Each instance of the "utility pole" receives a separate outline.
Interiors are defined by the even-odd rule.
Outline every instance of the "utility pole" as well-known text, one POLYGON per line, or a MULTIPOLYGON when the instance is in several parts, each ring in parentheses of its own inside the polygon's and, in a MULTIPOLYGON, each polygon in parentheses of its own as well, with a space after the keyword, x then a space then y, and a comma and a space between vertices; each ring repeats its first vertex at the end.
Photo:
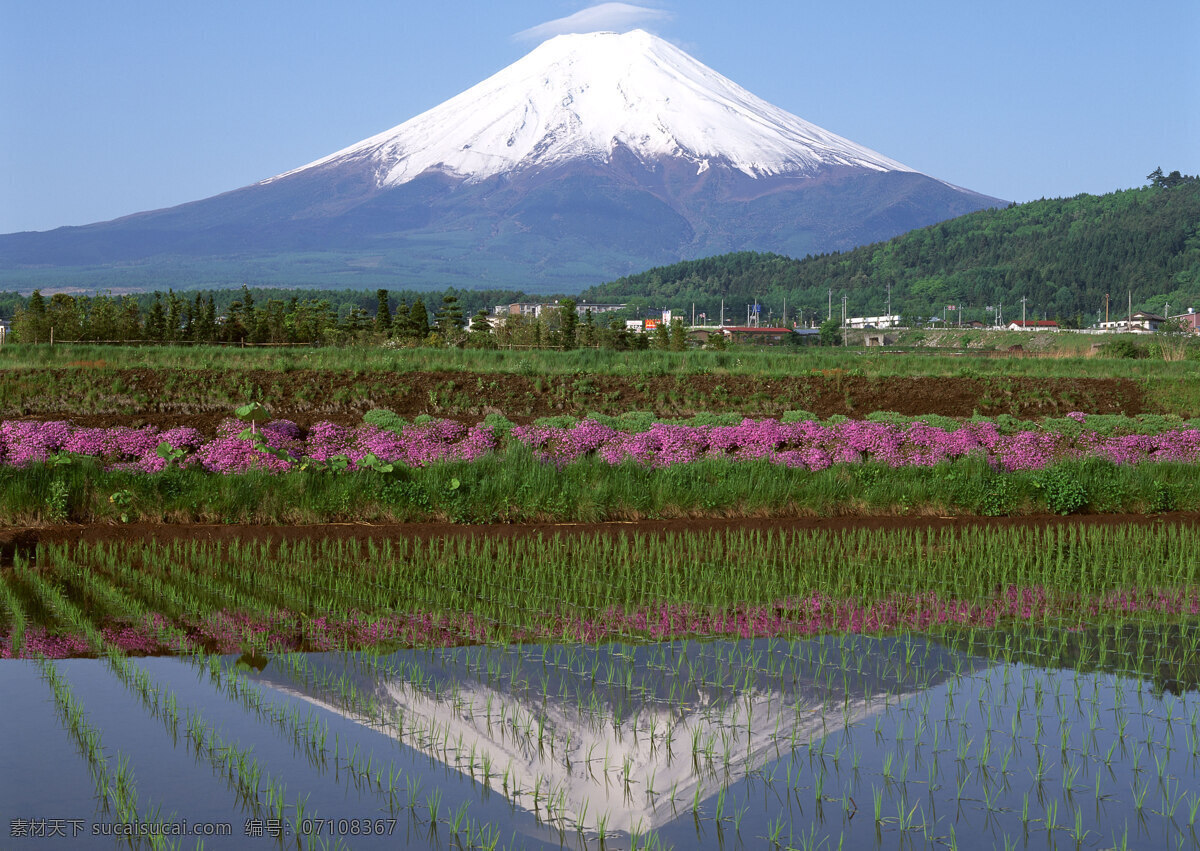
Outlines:
POLYGON ((787 327, 787 309, 786 294, 783 300, 783 318, 782 323, 783 327, 787 327))
POLYGON ((1109 310, 1110 294, 1106 292, 1105 297, 1105 323, 1107 324, 1109 321, 1109 310))
POLYGON ((891 284, 888 280, 887 287, 887 311, 888 319, 887 321, 890 326, 891 320, 891 315, 892 311, 891 304, 891 284))
POLYGON ((828 293, 828 309, 827 320, 832 319, 832 289, 830 286, 828 293))
POLYGON ((1022 326, 1024 327, 1026 324, 1026 307, 1027 297, 1022 296, 1021 300, 1022 304, 1022 326))
POLYGON ((721 303, 720 324, 723 329, 724 326, 724 301, 722 298, 721 303))
POLYGON ((1132 329, 1132 302, 1131 289, 1128 292, 1128 303, 1127 330, 1128 331, 1132 329))

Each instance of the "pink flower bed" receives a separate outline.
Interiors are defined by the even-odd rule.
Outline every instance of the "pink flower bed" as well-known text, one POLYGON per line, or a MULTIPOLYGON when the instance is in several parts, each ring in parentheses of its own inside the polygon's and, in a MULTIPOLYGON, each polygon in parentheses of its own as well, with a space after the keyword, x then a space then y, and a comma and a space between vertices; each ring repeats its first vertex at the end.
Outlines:
MULTIPOLYGON (((968 422, 955 429, 944 429, 917 422, 906 425, 855 420, 831 424, 748 419, 734 426, 656 424, 644 432, 627 433, 589 419, 570 427, 525 426, 512 428, 510 441, 530 447, 541 460, 562 465, 588 456, 613 464, 632 462, 657 468, 707 459, 762 460, 789 467, 818 470, 837 464, 872 461, 894 466, 928 466, 977 454, 1002 471, 1036 470, 1060 460, 1097 457, 1128 465, 1145 461, 1200 462, 1200 429, 1182 428, 1151 435, 1106 435, 1086 428, 1086 415, 1069 415, 1085 426, 1075 434, 1035 429, 1004 436, 992 422, 968 422)), ((406 426, 398 432, 366 424, 351 428, 319 422, 305 436, 295 424, 281 419, 262 426, 256 438, 242 437, 246 426, 229 419, 209 441, 191 428, 83 428, 62 421, 41 423, 0 422, 0 464, 17 465, 47 462, 58 452, 97 457, 111 468, 158 472, 172 463, 158 453, 161 443, 178 452, 175 463, 216 473, 239 473, 253 470, 284 472, 305 464, 341 463, 351 471, 378 462, 418 467, 441 461, 472 461, 503 448, 494 428, 480 424, 470 427, 444 420, 406 426)))

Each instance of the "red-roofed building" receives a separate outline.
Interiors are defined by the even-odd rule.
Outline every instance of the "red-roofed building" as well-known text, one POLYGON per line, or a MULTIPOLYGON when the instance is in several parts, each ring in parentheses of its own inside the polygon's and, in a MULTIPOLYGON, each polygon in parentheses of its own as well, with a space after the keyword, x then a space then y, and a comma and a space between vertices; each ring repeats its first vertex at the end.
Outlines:
POLYGON ((1052 320, 1016 320, 1011 322, 1006 326, 1008 330, 1025 331, 1050 330, 1059 330, 1058 322, 1052 320))

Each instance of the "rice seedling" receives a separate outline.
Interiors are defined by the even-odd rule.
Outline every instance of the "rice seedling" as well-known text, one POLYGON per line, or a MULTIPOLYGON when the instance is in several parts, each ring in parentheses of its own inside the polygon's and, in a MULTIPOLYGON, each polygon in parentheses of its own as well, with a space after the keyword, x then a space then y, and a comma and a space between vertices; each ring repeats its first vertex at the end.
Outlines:
MULTIPOLYGON (((580 540, 382 542, 367 553, 355 544, 212 547, 41 548, 0 579, 26 615, 26 637, 44 628, 75 635, 99 654, 150 712, 175 728, 247 798, 260 798, 265 812, 282 806, 281 786, 246 749, 208 731, 207 722, 120 654, 109 655, 122 619, 161 649, 185 654, 217 691, 325 759, 345 782, 377 796, 383 807, 449 826, 459 842, 476 833, 460 798, 445 803, 410 773, 398 774, 376 754, 327 740, 312 715, 274 709, 258 683, 205 651, 219 647, 268 659, 271 676, 471 777, 473 789, 491 786, 548 824, 594 835, 599 796, 573 801, 569 785, 591 782, 667 814, 679 799, 697 823, 742 829, 746 784, 760 782, 781 807, 849 801, 870 784, 876 829, 939 835, 936 807, 955 802, 965 819, 1030 824, 1029 791, 1065 796, 1053 807, 1038 798, 1047 832, 1090 838, 1110 832, 1123 804, 1101 790, 1099 768, 1138 777, 1129 810, 1170 824, 1186 800, 1193 819, 1200 802, 1180 795, 1180 777, 1193 775, 1198 706, 1182 697, 1196 687, 1195 566, 1175 548, 1195 544, 1186 528, 1128 532, 1102 528, 1033 532, 1003 529, 949 533, 740 534, 580 540), (1094 779, 1097 813, 1084 812, 1071 798, 1094 779), (769 758, 785 761, 777 791, 769 758), (1143 804, 1156 780, 1162 803, 1143 804), (1084 567, 1094 559, 1114 567, 1109 573, 1084 567)), ((781 811, 772 806, 753 830, 782 845, 786 831, 771 832, 781 811)), ((840 835, 820 822, 802 840, 832 845, 840 835)), ((606 811, 604 833, 611 836, 615 817, 606 811)), ((1174 845, 1172 827, 1154 835, 1174 845)))

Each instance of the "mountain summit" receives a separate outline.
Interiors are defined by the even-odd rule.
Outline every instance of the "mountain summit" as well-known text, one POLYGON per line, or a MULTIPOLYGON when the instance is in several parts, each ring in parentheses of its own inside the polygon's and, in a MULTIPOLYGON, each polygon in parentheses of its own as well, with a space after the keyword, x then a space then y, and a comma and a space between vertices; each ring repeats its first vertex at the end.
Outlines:
POLYGON ((474 182, 508 172, 548 167, 583 158, 609 163, 616 149, 622 147, 646 163, 672 157, 694 164, 698 175, 718 162, 751 177, 813 175, 828 166, 911 172, 908 167, 811 124, 760 99, 662 39, 639 29, 623 34, 608 32, 562 35, 545 42, 522 59, 461 94, 396 127, 280 177, 327 166, 353 165, 373 169, 379 188, 403 184, 433 169, 474 182))
POLYGON ((994 200, 934 179, 767 103, 660 38, 638 30, 558 36, 454 98, 389 130, 299 168, 209 199, 87 226, 0 236, 0 286, 141 284, 155 287, 242 282, 338 286, 483 286, 568 291, 657 265, 733 250, 759 250, 798 255, 850 248, 998 203, 994 200))

